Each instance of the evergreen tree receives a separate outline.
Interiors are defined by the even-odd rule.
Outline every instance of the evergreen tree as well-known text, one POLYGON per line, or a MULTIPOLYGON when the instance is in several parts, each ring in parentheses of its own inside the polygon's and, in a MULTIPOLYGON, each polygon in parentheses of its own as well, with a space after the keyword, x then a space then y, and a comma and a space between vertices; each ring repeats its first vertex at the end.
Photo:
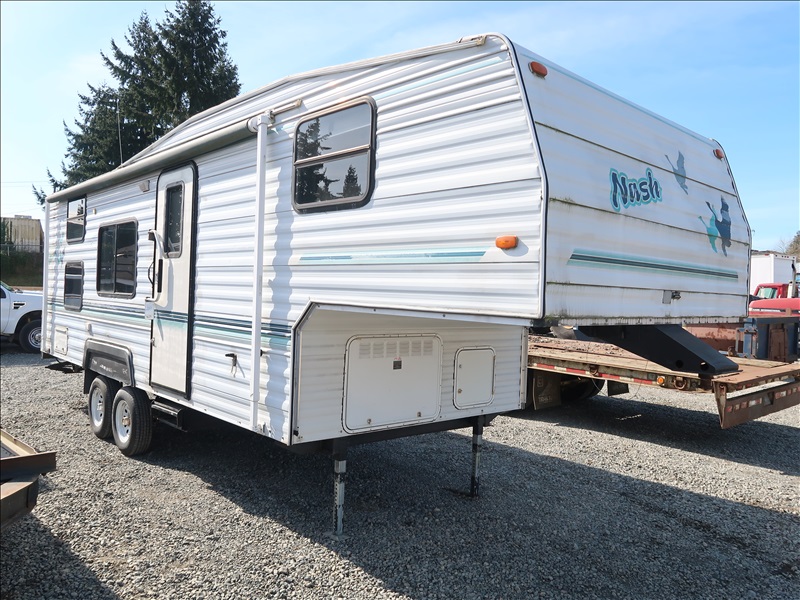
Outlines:
MULTIPOLYGON (((64 122, 64 131, 68 141, 68 150, 65 157, 70 165, 61 164, 63 179, 57 180, 48 168, 47 173, 53 192, 60 190, 112 170, 120 164, 121 140, 125 137, 122 133, 122 124, 118 116, 119 95, 115 89, 104 84, 96 88, 89 85, 90 95, 78 94, 81 101, 78 109, 80 118, 74 121, 76 129, 72 131, 64 122)), ((47 194, 34 187, 33 193, 42 205, 47 194)))
POLYGON ((358 197, 361 196, 362 190, 361 186, 358 181, 358 176, 354 165, 349 165, 343 184, 342 198, 358 197))
MULTIPOLYGON (((126 53, 112 38, 110 55, 101 53, 103 60, 117 84, 116 88, 104 84, 98 87, 89 86, 90 94, 80 95, 79 118, 75 122, 76 129, 72 130, 65 125, 68 149, 61 167, 63 178, 58 181, 48 169, 48 178, 54 192, 111 170, 152 144, 172 128, 188 118, 239 94, 238 70, 227 55, 226 33, 220 29, 220 19, 216 17, 212 6, 206 0, 179 0, 174 14, 167 10, 165 23, 153 26, 145 12, 128 30, 125 40, 131 51, 126 53)), ((33 192, 42 205, 47 194, 34 187, 33 192)))
POLYGON ((238 69, 231 62, 227 55, 227 45, 224 41, 227 33, 219 28, 220 19, 214 15, 213 7, 206 1, 183 1, 178 3, 176 13, 168 11, 165 23, 158 25, 159 36, 158 47, 163 63, 165 77, 162 91, 166 102, 165 111, 172 119, 171 126, 176 125, 190 117, 239 94, 238 69))
MULTIPOLYGON (((324 164, 320 162, 298 168, 296 178, 296 196, 301 204, 331 199, 335 197, 329 188, 331 184, 340 180, 328 178, 324 164)), ((331 134, 321 134, 321 125, 319 119, 315 119, 297 130, 296 135, 297 159, 302 159, 320 156, 324 150, 331 149, 323 144, 331 134)))
POLYGON ((69 186, 102 174, 120 165, 120 133, 121 121, 118 116, 119 93, 115 90, 104 84, 96 88, 90 85, 90 95, 79 95, 81 102, 79 109, 81 121, 75 120, 76 130, 70 130, 65 124, 64 128, 69 147, 67 157, 70 161, 70 168, 64 172, 65 178, 61 185, 69 186))
POLYGON ((158 34, 151 25, 147 14, 143 13, 138 21, 130 27, 125 39, 132 52, 128 55, 111 39, 112 50, 111 57, 101 54, 105 64, 120 86, 120 116, 129 126, 130 137, 126 140, 123 158, 127 159, 144 149, 167 132, 172 125, 163 93, 163 83, 166 79, 163 63, 159 48, 158 34))

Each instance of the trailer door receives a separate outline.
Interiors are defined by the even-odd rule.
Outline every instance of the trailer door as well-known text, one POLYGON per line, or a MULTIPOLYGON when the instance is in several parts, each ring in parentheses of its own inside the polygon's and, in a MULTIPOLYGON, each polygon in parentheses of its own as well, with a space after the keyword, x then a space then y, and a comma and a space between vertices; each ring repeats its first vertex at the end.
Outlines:
POLYGON ((153 302, 152 341, 150 379, 151 385, 170 389, 188 396, 190 375, 187 368, 191 363, 193 284, 192 276, 194 223, 193 217, 196 188, 196 171, 192 164, 160 174, 158 182, 156 209, 156 228, 153 237, 156 245, 153 281, 153 302))

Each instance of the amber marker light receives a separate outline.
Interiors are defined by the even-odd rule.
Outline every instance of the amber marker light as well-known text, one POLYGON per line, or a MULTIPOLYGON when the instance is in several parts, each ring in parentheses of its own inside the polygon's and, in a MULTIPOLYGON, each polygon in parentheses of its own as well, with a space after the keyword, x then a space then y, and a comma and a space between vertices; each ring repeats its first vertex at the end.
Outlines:
POLYGON ((718 148, 714 150, 714 155, 719 159, 723 159, 725 156, 723 150, 718 148))
POLYGON ((532 73, 539 76, 543 78, 547 76, 548 70, 546 66, 539 62, 534 61, 529 63, 529 67, 532 73))
POLYGON ((518 244, 518 240, 517 236, 511 235, 507 236, 501 236, 497 237, 495 243, 498 248, 506 250, 516 248, 518 244))

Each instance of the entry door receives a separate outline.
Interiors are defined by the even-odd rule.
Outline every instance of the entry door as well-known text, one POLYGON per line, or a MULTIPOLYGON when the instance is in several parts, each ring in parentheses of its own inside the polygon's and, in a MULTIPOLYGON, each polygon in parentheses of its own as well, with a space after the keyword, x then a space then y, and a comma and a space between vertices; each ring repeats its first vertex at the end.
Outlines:
POLYGON ((157 189, 155 243, 153 277, 153 299, 154 311, 152 324, 151 379, 151 385, 163 387, 188 395, 188 387, 192 334, 192 249, 194 233, 193 220, 193 209, 195 201, 196 173, 192 164, 164 173, 159 177, 157 189))

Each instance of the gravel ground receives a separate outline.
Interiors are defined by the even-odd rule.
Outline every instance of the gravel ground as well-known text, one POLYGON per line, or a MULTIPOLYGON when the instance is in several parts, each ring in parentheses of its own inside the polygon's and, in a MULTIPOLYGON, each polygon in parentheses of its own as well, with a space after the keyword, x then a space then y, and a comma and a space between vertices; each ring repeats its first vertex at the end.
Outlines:
POLYGON ((712 397, 638 388, 620 400, 600 396, 588 402, 543 412, 499 417, 485 432, 481 498, 468 498, 471 430, 426 435, 351 448, 349 455, 344 542, 325 537, 332 524, 332 463, 327 456, 297 456, 248 431, 222 425, 187 434, 158 425, 151 453, 126 459, 111 442, 100 441, 90 432, 81 374, 65 373, 4 343, 0 351, 2 427, 40 450, 57 450, 58 470, 42 478, 37 508, 2 534, 0 594, 4 600, 52 598, 409 598, 413 599, 528 598, 800 598, 800 407, 725 431, 720 431, 712 397))

